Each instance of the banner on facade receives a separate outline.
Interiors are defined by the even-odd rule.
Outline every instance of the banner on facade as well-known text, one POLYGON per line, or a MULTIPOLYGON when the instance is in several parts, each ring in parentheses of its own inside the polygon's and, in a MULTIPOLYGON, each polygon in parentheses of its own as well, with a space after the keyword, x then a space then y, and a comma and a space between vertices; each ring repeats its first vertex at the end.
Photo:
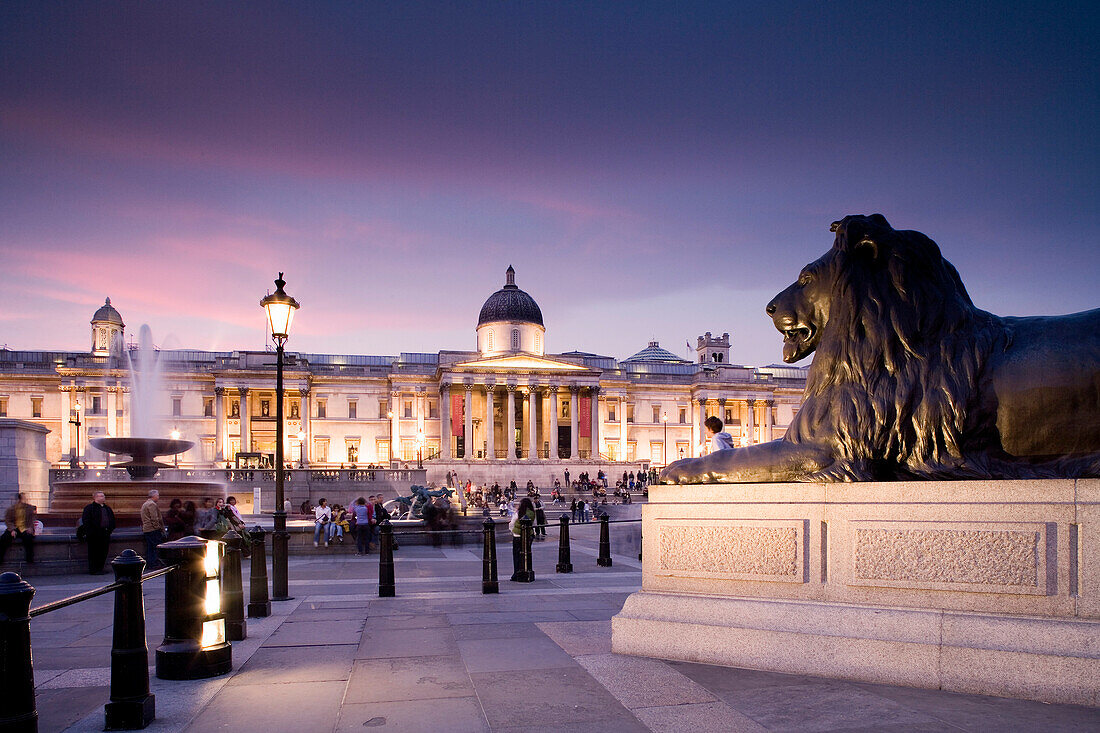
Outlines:
POLYGON ((459 437, 464 437, 464 425, 465 421, 464 404, 464 396, 460 394, 452 394, 451 426, 452 434, 459 437))
POLYGON ((579 414, 578 418, 579 424, 579 437, 591 437, 591 416, 592 400, 588 397, 582 397, 578 394, 576 398, 579 403, 579 414))

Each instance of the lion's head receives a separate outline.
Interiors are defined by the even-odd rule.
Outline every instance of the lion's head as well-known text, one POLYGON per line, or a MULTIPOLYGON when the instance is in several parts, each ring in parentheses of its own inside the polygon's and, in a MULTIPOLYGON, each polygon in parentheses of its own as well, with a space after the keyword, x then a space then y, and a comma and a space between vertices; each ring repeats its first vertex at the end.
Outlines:
POLYGON ((960 444, 978 377, 997 330, 988 327, 994 317, 975 308, 953 265, 944 260, 936 243, 919 232, 894 230, 881 214, 847 216, 830 227, 837 234, 831 250, 803 268, 797 281, 773 298, 765 309, 784 338, 783 359, 793 363, 816 351, 808 377, 803 407, 786 438, 798 442, 830 435, 847 463, 847 478, 862 478, 868 462, 883 461, 916 469, 950 460, 966 451, 960 444))

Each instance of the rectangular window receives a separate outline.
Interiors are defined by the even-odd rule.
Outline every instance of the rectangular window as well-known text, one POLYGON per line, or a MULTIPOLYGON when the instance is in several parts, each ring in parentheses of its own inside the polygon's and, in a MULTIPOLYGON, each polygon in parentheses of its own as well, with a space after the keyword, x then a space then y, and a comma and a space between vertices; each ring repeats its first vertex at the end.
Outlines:
POLYGON ((316 404, 317 404, 317 411, 316 418, 326 418, 326 411, 327 405, 326 400, 318 400, 316 404))
POLYGON ((329 443, 328 439, 316 439, 314 445, 313 457, 315 461, 321 463, 328 463, 328 451, 329 443))
POLYGON ((203 413, 204 417, 214 417, 214 398, 210 397, 204 397, 204 404, 203 413))
POLYGON ((103 411, 102 402, 102 398, 98 395, 93 395, 92 397, 91 414, 99 414, 103 411))
POLYGON ((376 440, 376 449, 378 462, 385 464, 390 461, 390 445, 388 440, 376 440))
POLYGON ((357 463, 359 460, 359 449, 360 441, 357 439, 349 439, 346 441, 347 461, 350 463, 357 463))
POLYGON ((608 406, 608 422, 617 422, 617 408, 615 403, 609 401, 608 406))
POLYGON ((428 419, 438 419, 439 416, 438 405, 437 401, 433 400, 428 400, 428 419))
POLYGON ((619 460, 618 456, 619 448, 618 441, 607 441, 605 444, 605 451, 608 460, 613 461, 619 460))
POLYGON ((357 400, 348 400, 348 418, 353 420, 357 418, 357 400))
POLYGON ((32 417, 37 418, 42 418, 42 408, 43 398, 39 397, 32 397, 31 400, 32 413, 32 417))
POLYGON ((416 452, 417 448, 416 441, 411 439, 402 439, 401 444, 402 461, 411 461, 416 459, 416 452))
POLYGON ((405 400, 404 403, 404 418, 414 418, 413 409, 413 400, 405 400))
POLYGON ((182 412, 182 398, 174 397, 172 400, 172 416, 177 417, 181 416, 182 412))
POLYGON ((213 438, 204 438, 201 441, 202 461, 207 462, 213 462, 215 453, 215 443, 213 438))
POLYGON ((8 397, 0 397, 0 417, 7 417, 7 413, 8 397))
POLYGON ((663 446, 663 442, 651 442, 651 448, 650 453, 652 462, 660 465, 664 465, 663 446))
POLYGON ((669 457, 673 460, 690 457, 690 444, 687 442, 682 442, 678 441, 676 444, 676 454, 669 457))
POLYGON ((634 441, 628 441, 627 446, 627 454, 626 459, 628 462, 632 462, 636 460, 636 451, 637 443, 634 441))
POLYGON ((655 424, 660 423, 661 414, 660 405, 652 405, 652 422, 655 424))
POLYGON ((628 404, 626 408, 626 418, 628 423, 633 423, 635 415, 634 414, 634 405, 630 405, 628 404))
POLYGON ((389 409, 387 400, 378 400, 378 418, 383 419, 388 418, 389 409))
POLYGON ((679 424, 687 424, 686 412, 686 408, 679 408, 679 424))

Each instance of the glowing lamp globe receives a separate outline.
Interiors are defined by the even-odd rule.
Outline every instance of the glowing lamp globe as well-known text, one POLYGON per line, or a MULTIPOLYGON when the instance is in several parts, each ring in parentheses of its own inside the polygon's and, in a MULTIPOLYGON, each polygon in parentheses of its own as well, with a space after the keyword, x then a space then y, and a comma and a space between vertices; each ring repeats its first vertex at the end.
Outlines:
POLYGON ((282 278, 283 273, 280 272, 275 282, 277 289, 274 293, 268 295, 261 300, 261 306, 266 310, 271 334, 275 341, 283 341, 288 338, 290 327, 293 319, 294 313, 300 306, 296 300, 285 293, 284 288, 285 282, 282 278))

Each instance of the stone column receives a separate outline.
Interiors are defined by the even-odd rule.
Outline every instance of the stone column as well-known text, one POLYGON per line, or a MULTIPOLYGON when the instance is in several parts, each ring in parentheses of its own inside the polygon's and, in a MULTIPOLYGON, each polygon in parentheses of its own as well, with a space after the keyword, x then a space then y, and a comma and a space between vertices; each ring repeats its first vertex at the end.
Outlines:
POLYGON ((570 458, 575 461, 579 459, 579 421, 578 399, 579 389, 574 385, 569 385, 570 396, 571 444, 571 453, 570 458))
POLYGON ((464 384, 464 451, 463 458, 467 460, 471 459, 474 454, 473 418, 472 411, 472 384, 464 384))
POLYGON ((118 428, 117 408, 118 400, 118 387, 107 387, 107 433, 109 436, 116 437, 120 435, 118 428))
POLYGON ((309 464, 310 447, 312 444, 310 390, 306 388, 299 388, 300 403, 301 431, 304 435, 301 446, 301 462, 304 466, 309 464))
POLYGON ((534 461, 537 457, 538 443, 538 427, 536 397, 538 390, 536 386, 530 385, 528 395, 528 418, 527 423, 529 448, 527 458, 534 461))
POLYGON ((61 430, 60 438, 61 442, 61 461, 67 466, 67 462, 72 453, 72 446, 71 431, 73 427, 69 422, 72 417, 73 404, 71 388, 64 386, 60 388, 61 404, 60 424, 61 430))
POLYGON ((238 391, 240 399, 240 430, 241 452, 251 452, 250 418, 249 391, 248 387, 239 387, 238 391))
POLYGON ((515 421, 515 401, 516 385, 510 384, 507 387, 507 410, 505 423, 507 432, 506 438, 507 460, 512 461, 516 460, 515 421))
POLYGON ((391 416, 390 437, 390 457, 391 461, 400 460, 400 454, 399 447, 401 442, 400 429, 400 392, 396 391, 391 391, 391 405, 390 412, 391 416))
POLYGON ((755 421, 754 410, 756 402, 757 401, 751 399, 746 400, 747 410, 747 423, 746 427, 748 439, 748 444, 755 444, 755 440, 754 419, 755 421))
POLYGON ((765 428, 764 441, 769 442, 773 440, 773 408, 775 404, 775 400, 764 400, 764 410, 765 408, 764 419, 764 426, 765 428))
POLYGON ((439 416, 440 414, 440 455, 441 459, 448 460, 452 459, 451 440, 450 411, 451 407, 450 402, 450 382, 441 382, 439 395, 440 403, 439 416))
POLYGON ((619 402, 619 461, 625 461, 627 456, 627 424, 626 420, 627 414, 627 410, 626 395, 620 395, 619 402))
POLYGON ((494 414, 494 395, 495 385, 486 385, 486 458, 490 460, 495 459, 495 437, 494 414))
POLYGON ((226 429, 225 416, 226 412, 225 407, 225 387, 214 387, 215 447, 215 454, 214 458, 216 462, 225 460, 225 439, 226 429))
POLYGON ((706 416, 705 412, 706 398, 695 398, 693 405, 693 414, 692 443, 691 450, 693 457, 697 457, 701 455, 705 452, 700 449, 705 433, 703 426, 706 416))
POLYGON ((590 387, 591 407, 591 435, 590 439, 591 443, 591 456, 592 460, 599 460, 600 456, 600 428, 599 405, 599 399, 600 387, 590 387))
POLYGON ((558 394, 559 386, 553 385, 548 388, 550 411, 550 435, 549 439, 550 447, 550 458, 555 460, 559 459, 558 450, 558 435, 559 431, 558 418, 559 409, 558 394))

